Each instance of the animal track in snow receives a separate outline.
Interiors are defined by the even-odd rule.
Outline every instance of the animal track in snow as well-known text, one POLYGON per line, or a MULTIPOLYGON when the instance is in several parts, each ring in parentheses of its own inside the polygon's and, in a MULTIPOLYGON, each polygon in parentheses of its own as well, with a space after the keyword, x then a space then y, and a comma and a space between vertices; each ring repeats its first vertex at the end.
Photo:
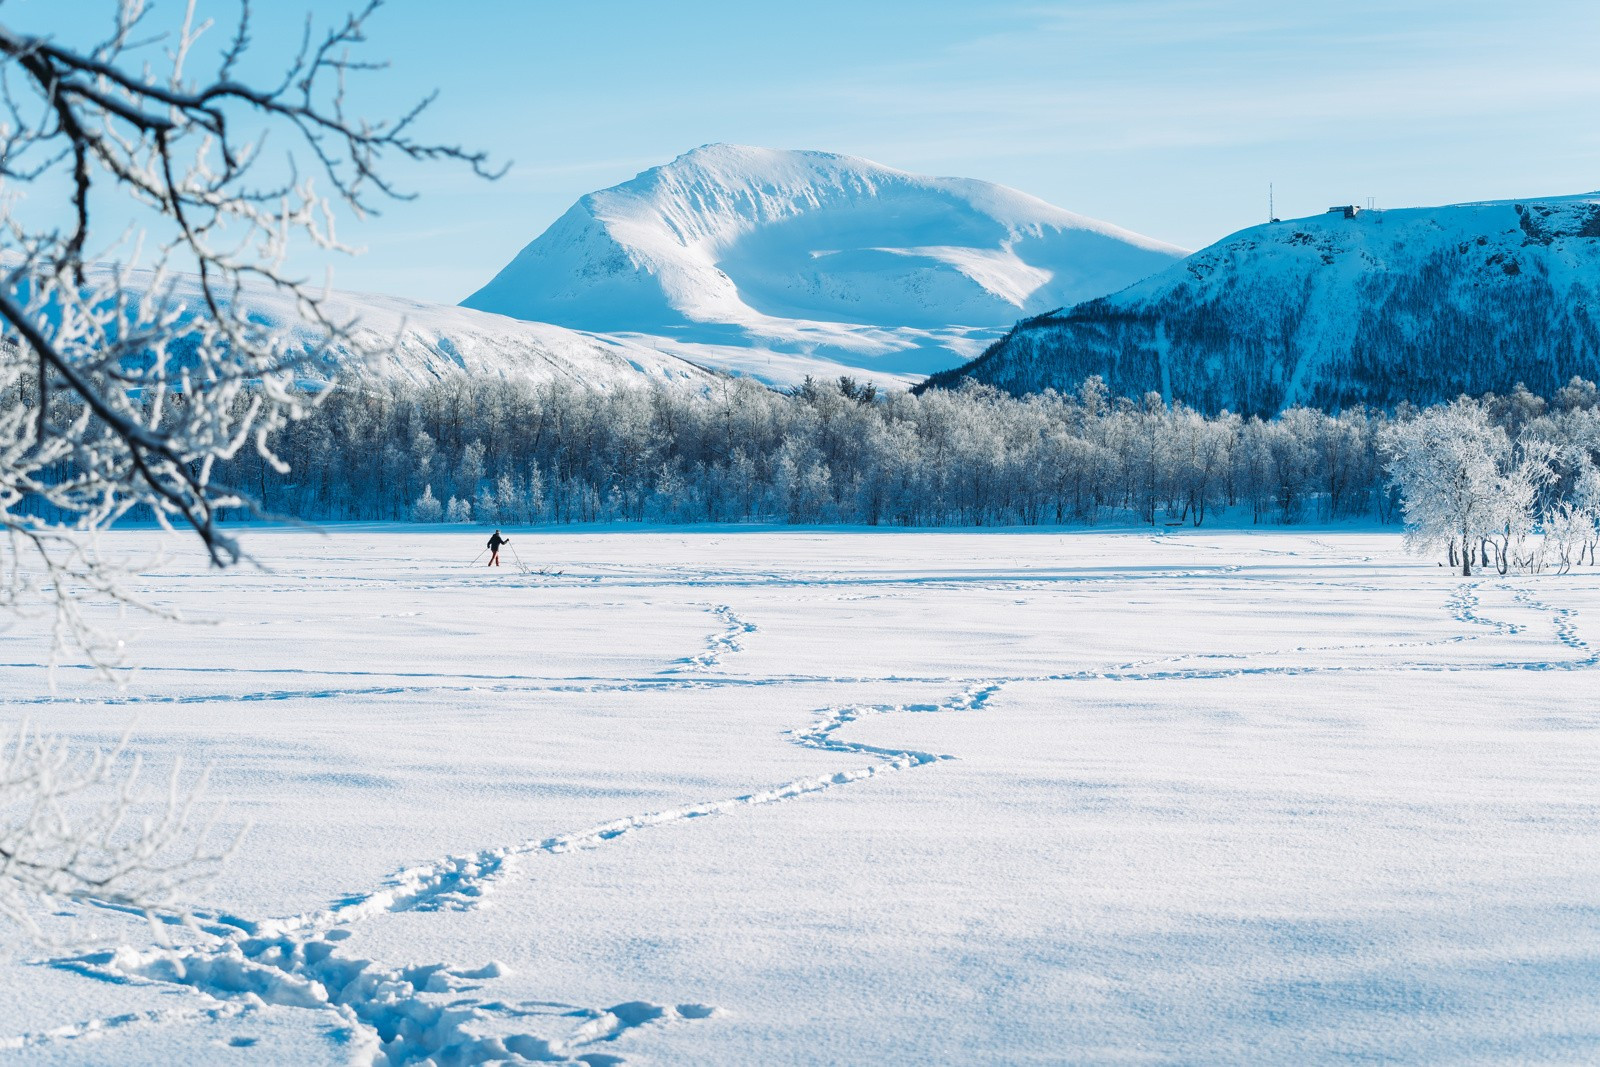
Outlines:
POLYGON ((1591 666, 1600 665, 1600 655, 1578 632, 1576 626, 1577 613, 1574 609, 1554 606, 1535 598, 1530 590, 1523 589, 1514 594, 1513 599, 1520 604, 1549 614, 1556 639, 1561 644, 1570 650, 1583 654, 1581 659, 1564 662, 1561 666, 1591 666))
POLYGON ((1477 590, 1479 583, 1462 583, 1449 598, 1448 603, 1452 618, 1463 623, 1488 627, 1497 635, 1512 636, 1520 633, 1523 627, 1518 623, 1488 618, 1479 614, 1480 600, 1477 590))

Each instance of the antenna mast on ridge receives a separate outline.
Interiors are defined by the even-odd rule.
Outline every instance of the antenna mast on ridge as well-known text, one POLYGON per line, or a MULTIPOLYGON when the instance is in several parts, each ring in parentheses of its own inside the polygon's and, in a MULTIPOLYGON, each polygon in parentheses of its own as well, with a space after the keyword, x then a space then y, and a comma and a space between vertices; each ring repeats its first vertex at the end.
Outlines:
POLYGON ((1275 214, 1274 191, 1273 183, 1269 183, 1269 223, 1278 221, 1275 214))

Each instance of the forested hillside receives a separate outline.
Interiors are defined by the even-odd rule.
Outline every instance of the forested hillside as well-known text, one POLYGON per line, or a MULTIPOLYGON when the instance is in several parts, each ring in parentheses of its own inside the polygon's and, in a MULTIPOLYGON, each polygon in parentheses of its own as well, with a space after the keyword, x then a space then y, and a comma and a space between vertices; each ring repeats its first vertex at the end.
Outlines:
POLYGON ((1574 375, 1596 377, 1600 348, 1600 198, 1570 197, 1324 216, 1274 223, 1244 230, 1117 294, 1024 321, 972 364, 931 378, 928 385, 945 388, 968 377, 1018 395, 1046 388, 1070 389, 1091 374, 1101 375, 1114 392, 1135 395, 1152 390, 1208 412, 1273 413, 1296 404, 1336 411, 1359 403, 1386 409, 1405 401, 1425 404, 1488 391, 1506 392, 1519 382, 1548 395, 1574 375))

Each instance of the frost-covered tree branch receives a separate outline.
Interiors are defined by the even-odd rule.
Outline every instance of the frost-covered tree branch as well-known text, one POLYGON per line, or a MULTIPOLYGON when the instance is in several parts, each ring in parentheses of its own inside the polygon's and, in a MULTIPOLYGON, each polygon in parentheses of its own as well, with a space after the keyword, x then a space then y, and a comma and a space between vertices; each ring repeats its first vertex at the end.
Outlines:
MULTIPOLYGON (((95 600, 144 607, 124 586, 125 570, 100 552, 94 535, 130 512, 194 534, 216 567, 240 562, 244 549, 218 525, 225 509, 257 510, 256 501, 218 476, 218 464, 249 454, 279 474, 288 468, 270 444, 273 434, 318 402, 300 372, 335 351, 360 358, 366 348, 326 302, 326 289, 290 272, 289 256, 297 246, 349 251, 336 236, 336 219, 366 216, 385 200, 406 196, 384 172, 390 161, 454 161, 488 176, 484 154, 419 140, 412 132, 431 97, 383 121, 364 118, 349 101, 353 82, 383 65, 362 56, 376 0, 320 29, 309 18, 300 45, 268 78, 254 77, 250 0, 228 5, 225 31, 202 17, 197 0, 172 7, 173 23, 160 26, 146 0, 115 0, 101 36, 87 39, 81 5, 50 7, 51 32, 26 32, 0 17, 0 611, 54 610, 55 654, 75 645, 102 671, 122 664, 121 642, 85 609, 95 600), (298 310, 301 341, 252 313, 252 294, 266 294, 298 310)), ((203 851, 167 858, 190 828, 190 799, 171 796, 161 817, 134 825, 128 821, 138 777, 111 755, 76 757, 62 745, 21 734, 6 752, 0 791, 0 913, 21 917, 20 902, 37 894, 156 904, 175 883, 208 870, 219 856, 203 851)))
POLYGON ((142 784, 138 758, 126 756, 121 746, 111 751, 76 749, 63 741, 31 732, 25 723, 0 745, 0 914, 36 938, 40 936, 36 907, 41 901, 81 900, 151 909, 171 903, 183 889, 211 878, 226 859, 233 843, 219 839, 197 804, 203 792, 204 775, 183 791, 176 767, 165 789, 148 791, 142 784))
POLYGON ((216 479, 216 463, 250 449, 280 473, 286 467, 269 445, 271 434, 315 401, 296 371, 332 349, 361 353, 351 326, 330 312, 322 289, 289 272, 286 256, 297 244, 342 250, 334 224, 341 214, 364 217, 384 199, 404 196, 383 172, 388 160, 453 160, 487 174, 484 154, 418 140, 411 132, 430 97, 388 120, 370 121, 354 113, 348 95, 352 78, 382 65, 361 57, 376 0, 318 32, 308 20, 301 46, 266 85, 241 75, 251 44, 251 4, 229 5, 236 16, 224 36, 189 3, 172 27, 155 26, 145 0, 120 0, 103 38, 78 46, 65 43, 78 27, 47 35, 22 33, 0 22, 0 194, 7 207, 0 235, 0 525, 11 534, 4 547, 9 601, 40 592, 64 609, 65 634, 81 637, 71 605, 82 588, 119 597, 120 583, 78 534, 101 528, 135 509, 195 533, 216 566, 238 562, 243 550, 217 523, 224 509, 254 507, 248 495, 216 479), (293 304, 320 342, 310 347, 251 315, 250 292, 269 291, 293 304))

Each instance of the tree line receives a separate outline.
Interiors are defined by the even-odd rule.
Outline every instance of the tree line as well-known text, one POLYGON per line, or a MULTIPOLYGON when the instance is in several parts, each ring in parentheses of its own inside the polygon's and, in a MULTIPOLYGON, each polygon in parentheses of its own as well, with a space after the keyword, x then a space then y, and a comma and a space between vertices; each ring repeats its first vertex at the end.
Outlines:
MULTIPOLYGON (((1423 426, 1428 413, 1404 404, 1389 413, 1358 407, 1335 413, 1296 407, 1269 418, 1203 414, 1153 393, 1140 398, 1113 397, 1097 376, 1073 390, 1015 397, 976 383, 922 394, 882 393, 847 378, 776 392, 747 379, 727 379, 702 393, 648 388, 601 391, 559 382, 449 380, 422 386, 371 382, 333 392, 304 419, 277 432, 271 447, 292 472, 282 477, 259 454, 242 452, 219 473, 255 497, 264 512, 314 520, 372 520, 500 524, 757 522, 932 527, 1129 522, 1201 525, 1222 511, 1261 525, 1351 519, 1399 520, 1404 496, 1392 472, 1408 426, 1423 426)), ((1525 390, 1461 401, 1513 445, 1543 440, 1550 473, 1527 504, 1533 510, 1567 498, 1600 454, 1600 395, 1593 384, 1577 379, 1547 400, 1525 390)))

